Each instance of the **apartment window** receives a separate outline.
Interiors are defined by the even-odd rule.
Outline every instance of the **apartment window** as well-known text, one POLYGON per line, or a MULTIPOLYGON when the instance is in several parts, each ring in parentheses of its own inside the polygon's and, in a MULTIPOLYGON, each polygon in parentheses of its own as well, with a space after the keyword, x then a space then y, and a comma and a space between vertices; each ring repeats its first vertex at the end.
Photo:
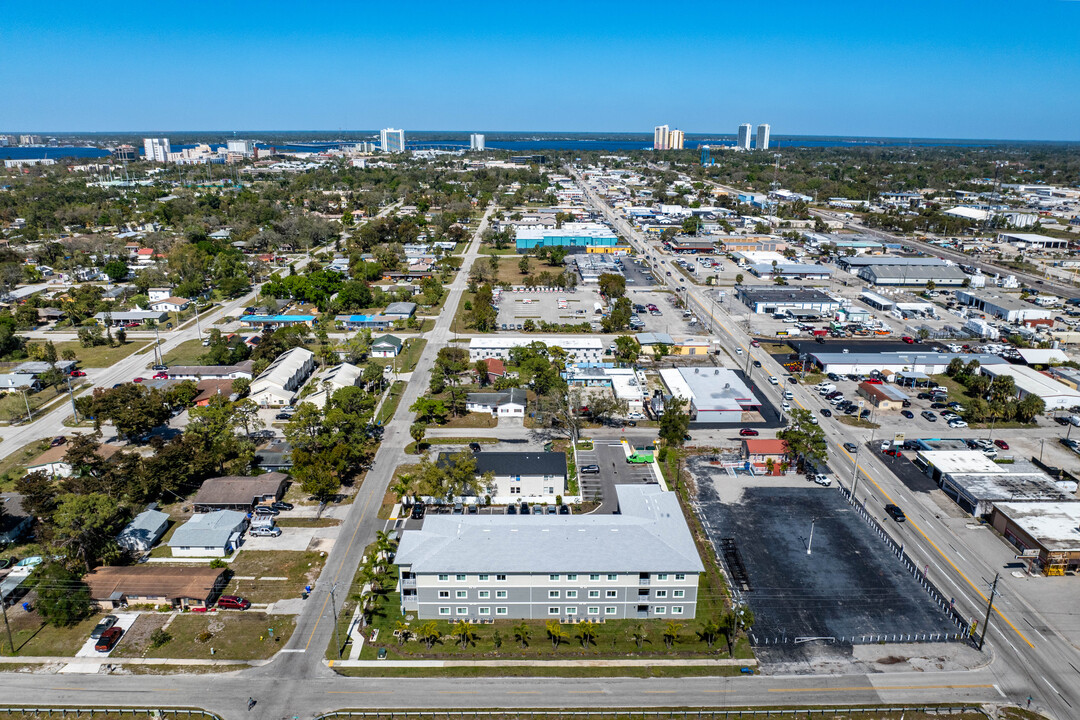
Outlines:
POLYGON ((587 609, 587 615, 599 615, 599 606, 589 606, 587 609))
POLYGON ((449 591, 444 590, 440 590, 438 593, 438 597, 441 599, 448 599, 449 597, 449 591))
POLYGON ((448 581, 449 576, 447 575, 449 574, 439 574, 438 577, 438 581, 443 582, 448 581))
POLYGON ((661 615, 666 614, 666 607, 664 606, 654 606, 654 613, 658 615, 661 615))
POLYGON ((467 576, 464 574, 457 574, 456 577, 456 581, 460 582, 464 582, 467 580, 467 576))
POLYGON ((549 577, 549 581, 556 581, 560 580, 560 575, 558 574, 550 574, 549 577))
POLYGON ((600 594, 599 595, 599 590, 589 590, 588 594, 589 598, 599 598, 600 594))
POLYGON ((497 607, 496 610, 496 614, 499 615, 506 615, 507 613, 507 608, 505 607, 497 607))
POLYGON ((554 494, 554 486, 547 486, 549 487, 545 487, 545 493, 549 495, 554 494))
POLYGON ((686 577, 685 573, 676 573, 674 577, 675 581, 684 581, 686 577))
POLYGON ((490 596, 490 591, 484 590, 482 590, 478 592, 478 597, 481 599, 488 599, 490 596))
POLYGON ((478 611, 478 614, 482 616, 486 616, 490 615, 490 608, 488 607, 480 607, 478 611))
POLYGON ((673 593, 673 597, 676 598, 681 598, 685 597, 685 591, 683 590, 674 590, 673 593))
POLYGON ((592 581, 599 581, 600 579, 600 575, 598 574, 590 574, 589 578, 591 582, 592 581))
POLYGON ((573 582, 578 580, 578 575, 576 574, 568 574, 567 576, 567 580, 573 582))
POLYGON ((467 591, 465 590, 457 590, 456 593, 456 598, 459 599, 466 599, 467 597, 467 591))
POLYGON ((617 598, 617 591, 613 590, 607 590, 606 593, 606 597, 609 598, 617 598))
POLYGON ((664 573, 661 573, 656 575, 656 579, 659 581, 666 581, 668 578, 668 574, 664 573))
POLYGON ((667 596, 667 591, 665 590, 659 590, 655 591, 655 597, 658 598, 666 598, 667 596))
POLYGON ((450 615, 451 611, 450 607, 440 607, 439 610, 439 615, 450 615))
POLYGON ((550 590, 549 593, 549 599, 558 599, 560 596, 560 591, 556 590, 550 590))
POLYGON ((507 591, 503 590, 497 590, 496 593, 496 598, 502 599, 507 598, 507 591))
POLYGON ((548 610, 548 614, 550 615, 554 615, 556 616, 560 614, 560 609, 557 607, 549 607, 548 610))
POLYGON ((480 574, 477 579, 481 582, 488 582, 489 580, 489 575, 487 574, 480 574))
POLYGON ((683 606, 672 606, 671 609, 671 614, 679 615, 683 614, 683 606))
POLYGON ((497 574, 496 577, 496 581, 506 581, 507 577, 505 574, 497 574))
POLYGON ((617 608, 613 606, 606 606, 605 609, 605 614, 608 615, 615 615, 617 611, 617 608))
POLYGON ((510 490, 510 494, 521 494, 521 487, 519 486, 512 486, 508 489, 510 490))
POLYGON ((578 614, 577 613, 577 608, 575 607, 567 607, 566 610, 566 615, 570 616, 578 614))
POLYGON ((615 574, 607 574, 607 580, 610 581, 617 581, 619 575, 615 574))
POLYGON ((469 614, 468 613, 468 608, 466 607, 457 607, 456 610, 456 614, 460 616, 469 614))
POLYGON ((578 594, 576 590, 567 590, 565 595, 567 599, 576 599, 578 594))

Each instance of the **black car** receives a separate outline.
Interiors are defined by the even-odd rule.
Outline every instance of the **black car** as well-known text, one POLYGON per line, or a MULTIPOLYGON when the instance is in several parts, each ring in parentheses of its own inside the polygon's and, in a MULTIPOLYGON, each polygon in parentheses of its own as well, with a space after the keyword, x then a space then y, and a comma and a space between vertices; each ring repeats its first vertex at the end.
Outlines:
POLYGON ((424 503, 417 503, 413 505, 411 515, 411 519, 422 519, 425 514, 426 507, 424 503))
POLYGON ((477 442, 469 442, 469 450, 475 453, 481 451, 481 445, 477 442))
POLYGON ((281 511, 286 511, 293 510, 294 506, 293 504, 281 501, 273 502, 270 507, 276 510, 281 511))
POLYGON ((908 419, 912 419, 915 415, 909 410, 902 410, 901 413, 902 416, 908 419))
POLYGON ((517 515, 517 509, 515 505, 512 504, 507 506, 506 511, 506 515, 517 515))
POLYGON ((886 504, 885 509, 886 513, 895 521, 899 523, 906 521, 906 515, 896 504, 886 504))
POLYGON ((923 400, 927 399, 931 399, 931 395, 929 393, 925 392, 920 392, 922 393, 918 393, 917 398, 923 400))
POLYGON ((520 514, 525 515, 529 515, 530 511, 529 504, 522 502, 519 509, 520 514))
POLYGON ((839 375, 835 373, 829 373, 827 376, 830 381, 837 382, 841 379, 839 375))
POLYGON ((866 419, 870 417, 871 413, 872 412, 868 409, 863 409, 860 413, 860 418, 862 419, 866 419))
POLYGON ((798 384, 798 379, 794 376, 789 376, 788 378, 788 382, 792 384, 798 384))
POLYGON ((826 408, 825 408, 820 410, 821 415, 824 417, 828 418, 832 416, 832 411, 826 408))
POLYGON ((292 413, 280 412, 275 415, 275 420, 279 420, 286 421, 291 420, 292 416, 292 413))
POLYGON ((157 364, 152 366, 152 369, 159 372, 168 370, 168 366, 163 364, 157 364))
POLYGON ((760 368, 762 367, 762 363, 759 361, 755 360, 753 364, 755 368, 760 368))
POLYGON ((558 506, 558 514, 563 515, 569 515, 570 511, 569 506, 563 505, 558 506))
POLYGON ((939 410, 944 409, 948 409, 948 407, 945 403, 937 402, 933 402, 930 406, 931 409, 939 410))

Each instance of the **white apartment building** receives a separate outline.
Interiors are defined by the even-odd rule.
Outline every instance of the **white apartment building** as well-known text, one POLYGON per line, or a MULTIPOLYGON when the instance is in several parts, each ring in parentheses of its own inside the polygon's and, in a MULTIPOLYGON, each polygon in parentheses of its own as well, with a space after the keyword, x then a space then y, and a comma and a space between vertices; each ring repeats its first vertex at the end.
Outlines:
POLYGON ((510 515, 429 515, 420 530, 405 529, 395 559, 400 569, 401 613, 415 613, 419 619, 478 620, 509 619, 547 619, 568 621, 638 618, 693 619, 696 613, 698 578, 704 568, 674 493, 661 491, 657 485, 616 485, 620 514, 556 515, 532 516, 527 522, 510 515))
POLYGON ((296 347, 279 355, 265 371, 252 381, 250 388, 250 399, 260 406, 267 407, 279 407, 291 404, 296 397, 298 390, 314 369, 315 362, 313 353, 305 348, 296 347))
POLYGON ((399 153, 405 151, 405 137, 403 129, 397 129, 387 128, 380 131, 380 148, 383 153, 399 153))
POLYGON ((469 350, 471 362, 491 358, 497 358, 507 362, 510 358, 510 352, 513 348, 527 346, 538 341, 543 342, 548 347, 558 347, 565 350, 572 363, 601 362, 603 357, 604 345, 600 338, 584 337, 549 338, 541 339, 533 337, 513 337, 483 336, 470 339, 469 350))
POLYGON ((485 135, 474 133, 470 135, 470 150, 475 151, 481 151, 485 150, 485 135))
POLYGON ((758 124, 757 129, 755 147, 758 150, 766 150, 769 148, 770 136, 770 124, 758 124))
POLYGON ((748 123, 743 123, 738 128, 738 134, 737 147, 743 150, 750 150, 752 133, 752 125, 748 123))
POLYGON ((661 125, 654 128, 654 150, 664 150, 668 149, 669 133, 669 125, 661 125))
POLYGON ((167 162, 171 149, 168 138, 144 138, 144 158, 146 161, 163 163, 167 162))
POLYGON ((254 154, 255 144, 253 140, 229 140, 227 143, 227 152, 231 154, 238 154, 246 156, 250 156, 254 154))

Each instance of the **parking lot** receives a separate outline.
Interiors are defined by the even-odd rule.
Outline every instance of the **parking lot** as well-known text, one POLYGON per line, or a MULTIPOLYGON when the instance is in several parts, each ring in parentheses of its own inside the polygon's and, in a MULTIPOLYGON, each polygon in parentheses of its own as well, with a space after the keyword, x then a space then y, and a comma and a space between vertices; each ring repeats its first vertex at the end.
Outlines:
MULTIPOLYGON (((655 481, 650 465, 634 465, 627 463, 622 443, 612 439, 599 439, 594 442, 594 450, 578 450, 578 467, 597 464, 600 473, 586 474, 579 471, 580 489, 583 496, 588 499, 594 499, 603 503, 595 512, 611 514, 617 510, 616 496, 614 486, 620 484, 650 483, 655 481)), ((651 449, 655 436, 633 436, 626 439, 634 448, 651 449)))
POLYGON ((538 324, 542 322, 565 324, 573 324, 588 321, 598 316, 594 314, 595 303, 600 302, 599 292, 595 286, 579 286, 576 290, 570 291, 563 289, 540 289, 502 292, 496 323, 498 328, 509 330, 511 323, 515 328, 529 319, 538 324))
POLYGON ((800 478, 764 479, 741 474, 737 479, 702 459, 689 464, 698 484, 698 507, 711 542, 733 576, 732 552, 721 541, 731 538, 745 579, 740 597, 754 613, 753 636, 757 643, 775 642, 796 652, 800 640, 884 635, 954 633, 957 629, 864 519, 849 506, 835 485, 825 488, 808 484, 800 478), (732 484, 743 485, 735 493, 732 484))

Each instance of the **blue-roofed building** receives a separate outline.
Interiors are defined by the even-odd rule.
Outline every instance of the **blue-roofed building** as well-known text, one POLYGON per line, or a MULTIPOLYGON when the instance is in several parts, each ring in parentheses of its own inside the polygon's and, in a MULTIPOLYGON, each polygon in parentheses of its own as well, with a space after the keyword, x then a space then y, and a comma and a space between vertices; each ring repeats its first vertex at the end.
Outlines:
POLYGON ((265 328, 270 328, 285 327, 300 324, 304 324, 310 327, 313 326, 316 316, 312 315, 245 315, 241 317, 241 321, 244 325, 253 326, 261 326, 265 328))
POLYGON ((369 329, 384 330, 391 328, 396 318, 383 315, 339 315, 334 318, 338 324, 349 330, 369 329))
POLYGON ((581 248, 580 252, 589 247, 614 247, 618 241, 617 235, 605 225, 594 223, 578 223, 568 222, 557 228, 532 227, 518 229, 516 239, 516 251, 522 253, 544 247, 566 247, 572 252, 577 248, 581 248))

